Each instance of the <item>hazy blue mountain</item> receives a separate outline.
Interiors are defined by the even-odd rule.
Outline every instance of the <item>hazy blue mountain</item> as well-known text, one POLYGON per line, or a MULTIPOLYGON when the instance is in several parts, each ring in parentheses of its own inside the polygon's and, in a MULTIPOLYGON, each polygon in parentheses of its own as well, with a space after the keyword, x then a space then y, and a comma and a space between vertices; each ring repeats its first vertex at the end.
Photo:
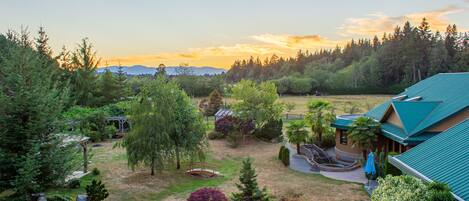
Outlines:
MULTIPOLYGON (((149 67, 141 65, 135 65, 133 66, 121 66, 123 67, 123 71, 130 75, 155 74, 156 70, 156 67, 149 67)), ((189 68, 191 72, 195 75, 206 75, 204 74, 213 75, 220 74, 226 72, 226 70, 219 68, 206 66, 198 67, 193 66, 185 67, 185 68, 189 68)), ((117 72, 119 67, 117 66, 111 66, 107 67, 104 67, 96 69, 98 73, 102 73, 107 69, 108 69, 112 72, 117 72)), ((177 75, 176 70, 176 69, 180 67, 172 66, 167 66, 166 69, 167 74, 172 75, 177 75)))

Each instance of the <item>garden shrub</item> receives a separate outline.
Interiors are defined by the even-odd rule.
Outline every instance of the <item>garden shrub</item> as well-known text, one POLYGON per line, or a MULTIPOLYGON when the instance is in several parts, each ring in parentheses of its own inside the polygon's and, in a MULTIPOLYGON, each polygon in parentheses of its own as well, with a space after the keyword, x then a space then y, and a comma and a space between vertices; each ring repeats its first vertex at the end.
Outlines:
POLYGON ((453 195, 451 194, 451 190, 449 186, 447 184, 439 182, 432 182, 428 184, 428 189, 430 193, 428 201, 453 201, 454 199, 453 195))
POLYGON ((226 116, 219 119, 215 122, 215 131, 223 133, 225 135, 234 130, 235 130, 239 122, 239 119, 235 117, 231 116, 226 116))
POLYGON ((266 140, 270 140, 275 139, 281 136, 282 136, 283 123, 282 119, 277 119, 279 120, 271 120, 266 123, 262 128, 258 129, 255 133, 256 137, 266 140))
POLYGON ((223 133, 215 131, 212 131, 208 133, 208 139, 213 140, 217 139, 221 139, 225 137, 223 134, 223 133))
POLYGON ((100 170, 99 169, 95 167, 94 169, 93 167, 92 174, 95 175, 99 175, 100 174, 100 170))
MULTIPOLYGON (((402 174, 401 170, 400 170, 388 162, 387 158, 386 156, 385 173, 386 175, 391 174, 389 175, 397 176, 402 175, 402 174)), ((388 156, 392 156, 399 155, 399 153, 395 152, 388 152, 388 156)))
POLYGON ((236 131, 231 131, 227 136, 227 142, 230 148, 236 148, 240 146, 243 136, 240 132, 236 131))
POLYGON ((68 185, 67 183, 68 188, 72 188, 75 189, 80 187, 80 180, 78 179, 70 179, 72 180, 68 181, 68 185))
POLYGON ((279 150, 278 157, 279 160, 283 159, 282 158, 283 151, 285 148, 286 147, 282 145, 279 150))
POLYGON ((379 185, 373 192, 372 197, 372 201, 453 201, 454 199, 451 193, 451 190, 448 185, 440 182, 436 182, 426 183, 421 180, 414 177, 408 175, 404 175, 398 176, 387 175, 384 179, 379 177, 378 181, 379 185))
POLYGON ((429 196, 429 192, 425 183, 418 179, 407 175, 395 176, 388 175, 384 178, 378 178, 379 185, 373 192, 371 197, 372 201, 428 201, 429 196))
POLYGON ((108 138, 112 138, 112 136, 114 136, 118 131, 118 130, 115 126, 111 125, 107 125, 105 128, 105 130, 104 137, 108 138))
POLYGON ((255 125, 254 121, 239 121, 237 127, 241 133, 245 135, 250 134, 255 130, 255 125))
POLYGON ((217 189, 213 188, 202 188, 192 193, 191 194, 187 201, 228 201, 228 200, 224 193, 217 189))
POLYGON ((289 155, 290 157, 289 149, 284 146, 281 146, 280 150, 279 151, 279 155, 278 157, 285 166, 289 166, 289 155))
POLYGON ((109 194, 104 184, 100 181, 93 179, 91 183, 85 187, 86 192, 88 196, 88 200, 91 201, 101 201, 108 197, 109 195, 109 194))

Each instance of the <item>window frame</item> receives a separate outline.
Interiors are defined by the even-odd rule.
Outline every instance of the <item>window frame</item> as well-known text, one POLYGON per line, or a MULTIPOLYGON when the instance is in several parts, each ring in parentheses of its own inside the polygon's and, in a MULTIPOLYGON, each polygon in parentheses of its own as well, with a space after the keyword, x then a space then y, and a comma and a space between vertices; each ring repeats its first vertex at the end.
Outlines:
POLYGON ((348 145, 348 139, 347 132, 344 130, 340 130, 339 133, 339 143, 342 145, 348 145))

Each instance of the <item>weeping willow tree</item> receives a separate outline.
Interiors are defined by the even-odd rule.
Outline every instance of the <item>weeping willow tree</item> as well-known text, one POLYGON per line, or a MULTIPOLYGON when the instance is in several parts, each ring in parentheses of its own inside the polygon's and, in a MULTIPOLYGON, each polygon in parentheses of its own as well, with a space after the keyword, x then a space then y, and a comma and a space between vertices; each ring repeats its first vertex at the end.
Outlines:
POLYGON ((142 164, 151 168, 151 175, 154 175, 155 170, 161 169, 172 162, 176 161, 178 170, 180 167, 180 161, 185 158, 192 159, 202 156, 206 141, 204 137, 205 129, 202 117, 191 103, 189 97, 180 89, 176 83, 169 81, 164 76, 160 76, 146 84, 131 105, 130 116, 133 126, 131 132, 126 135, 121 145, 126 148, 128 159, 128 164, 132 168, 142 164))

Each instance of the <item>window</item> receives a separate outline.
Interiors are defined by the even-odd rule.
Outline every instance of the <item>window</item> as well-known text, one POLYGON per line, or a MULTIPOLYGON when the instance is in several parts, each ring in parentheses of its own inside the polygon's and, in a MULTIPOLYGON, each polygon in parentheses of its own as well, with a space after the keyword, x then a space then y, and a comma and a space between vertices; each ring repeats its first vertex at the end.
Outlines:
POLYGON ((347 140, 348 142, 347 135, 346 131, 342 130, 340 130, 340 144, 345 145, 347 145, 347 140))

